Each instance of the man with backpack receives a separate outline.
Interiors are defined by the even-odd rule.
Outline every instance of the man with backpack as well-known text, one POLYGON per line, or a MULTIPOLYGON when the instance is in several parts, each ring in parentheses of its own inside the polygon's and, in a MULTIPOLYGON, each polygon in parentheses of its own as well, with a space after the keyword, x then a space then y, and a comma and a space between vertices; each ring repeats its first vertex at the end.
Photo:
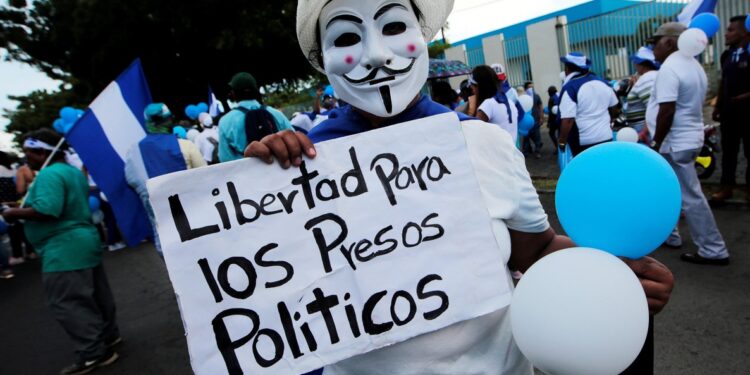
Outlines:
POLYGON ((250 73, 241 72, 236 74, 229 83, 231 89, 230 97, 234 102, 238 103, 237 107, 222 117, 219 123, 219 150, 218 154, 220 162, 227 162, 243 158, 244 151, 248 144, 254 141, 259 141, 266 136, 281 131, 293 129, 291 123, 280 111, 262 104, 262 98, 255 79, 250 73))

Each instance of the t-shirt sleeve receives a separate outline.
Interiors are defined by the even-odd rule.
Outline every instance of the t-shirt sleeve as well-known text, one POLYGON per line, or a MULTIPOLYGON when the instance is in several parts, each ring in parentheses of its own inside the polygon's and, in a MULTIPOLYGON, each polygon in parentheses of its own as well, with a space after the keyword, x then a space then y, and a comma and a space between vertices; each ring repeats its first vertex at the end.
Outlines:
POLYGON ((516 149, 513 152, 514 161, 513 166, 514 176, 517 180, 518 200, 518 205, 510 218, 506 221, 508 228, 519 232, 530 233, 540 233, 545 231, 550 228, 547 215, 545 212, 526 166, 524 157, 522 153, 516 149))
POLYGON ((32 208, 41 214, 59 218, 63 212, 66 194, 63 182, 59 175, 52 173, 44 173, 44 171, 38 175, 33 183, 26 201, 26 205, 32 208))
POLYGON ((276 121, 278 131, 290 130, 294 130, 291 123, 287 117, 281 112, 273 108, 270 108, 266 107, 272 115, 276 121))
POLYGON ((561 119, 572 119, 576 117, 577 113, 577 105, 572 99, 566 91, 562 97, 560 103, 558 107, 560 112, 561 119))
POLYGON ((613 91, 615 90, 609 90, 609 106, 610 108, 618 105, 619 103, 619 101, 615 92, 613 91))
POLYGON ((465 133, 467 137, 467 142, 478 181, 491 217, 503 220, 508 228, 517 231, 527 233, 540 233, 546 231, 549 227, 548 218, 543 208, 538 195, 527 170, 523 154, 516 148, 510 135, 498 127, 478 121, 466 121, 465 133))
POLYGON ((679 78, 675 71, 668 69, 661 69, 657 77, 656 84, 656 102, 660 104, 662 103, 677 102, 679 91, 679 78))
POLYGON ((480 110, 485 113, 490 121, 494 118, 494 107, 490 101, 490 99, 488 99, 483 101, 483 103, 479 106, 478 110, 480 110))

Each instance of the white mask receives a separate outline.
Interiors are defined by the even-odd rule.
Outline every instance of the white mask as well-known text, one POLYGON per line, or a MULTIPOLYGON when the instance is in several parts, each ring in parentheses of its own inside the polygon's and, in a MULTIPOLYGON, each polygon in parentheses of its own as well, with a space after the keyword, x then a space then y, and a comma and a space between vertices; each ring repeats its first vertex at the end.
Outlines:
POLYGON ((333 0, 322 9, 318 25, 320 31, 324 68, 329 80, 340 98, 355 107, 378 117, 391 117, 403 112, 420 91, 428 76, 429 62, 427 47, 421 27, 409 0, 378 0, 372 1, 350 0, 333 0))

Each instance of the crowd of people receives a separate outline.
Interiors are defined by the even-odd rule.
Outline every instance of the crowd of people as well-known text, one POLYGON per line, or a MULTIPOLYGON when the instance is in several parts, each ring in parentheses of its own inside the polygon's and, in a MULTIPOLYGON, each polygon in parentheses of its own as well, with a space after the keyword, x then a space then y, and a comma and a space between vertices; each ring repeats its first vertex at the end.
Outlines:
MULTIPOLYGON (((387 44, 369 43, 366 34, 351 42, 371 52, 357 55, 358 61, 310 58, 311 65, 327 75, 340 97, 318 89, 313 110, 288 118, 281 112, 265 104, 254 76, 241 71, 228 82, 233 109, 215 118, 202 112, 195 123, 179 124, 176 117, 164 103, 149 104, 143 114, 148 135, 129 151, 126 158, 126 181, 140 197, 153 224, 156 248, 161 251, 145 181, 160 175, 250 157, 279 162, 283 167, 299 166, 303 157, 315 157, 314 143, 454 110, 461 119, 472 161, 492 156, 493 161, 474 165, 495 229, 504 233, 496 239, 514 270, 526 271, 539 257, 574 244, 552 230, 527 172, 523 155, 540 158, 544 142, 540 131, 546 119, 553 153, 569 148, 574 157, 592 147, 613 140, 613 122, 623 113, 626 125, 638 131, 641 142, 659 152, 672 166, 682 186, 684 216, 699 251, 681 255, 685 262, 710 265, 729 265, 729 254, 702 191, 693 164, 703 142, 703 109, 707 88, 706 73, 696 60, 677 54, 677 40, 686 27, 676 22, 662 25, 632 59, 638 73, 629 81, 622 101, 610 85, 593 73, 591 59, 575 51, 563 57, 560 89, 549 86, 546 106, 531 81, 518 88, 511 87, 503 65, 478 65, 456 91, 445 81, 432 82, 431 97, 420 94, 425 81, 415 67, 414 80, 395 80, 375 91, 355 85, 343 72, 365 77, 373 73, 396 71, 405 62, 427 60, 425 38, 444 23, 453 3, 445 0, 427 8, 425 1, 397 1, 397 5, 380 9, 376 3, 345 1, 358 17, 336 18, 328 3, 315 7, 300 1, 297 30, 301 48, 307 57, 321 52, 325 57, 342 55, 339 27, 318 29, 318 24, 369 24, 383 12, 399 22, 394 35, 369 35, 370 38, 396 38, 412 47, 403 51, 387 44), (526 112, 521 101, 524 96, 530 97, 533 126, 523 133, 518 130, 526 112), (510 191, 506 180, 516 181, 510 191)), ((8 154, 0 154, 0 195, 6 204, 0 223, 0 278, 13 278, 12 266, 41 257, 44 289, 48 307, 74 343, 77 359, 61 374, 81 374, 117 361, 116 344, 121 343, 112 296, 102 264, 102 250, 123 248, 113 215, 83 166, 76 165, 74 154, 55 131, 43 129, 24 137, 25 162, 14 165, 8 154), (90 198, 98 199, 103 218, 97 221, 90 198)), ((445 369, 472 368, 481 373, 490 368, 508 373, 527 373, 531 366, 511 341, 507 308, 487 316, 474 319, 327 367, 326 373, 399 373, 407 369, 439 373, 445 369), (441 355, 422 355, 438 341, 461 340, 441 355), (397 353, 418 353, 407 359, 397 353), (456 334, 462 330, 475 334, 456 334)), ((742 123, 750 101, 750 39, 743 17, 734 17, 727 32, 728 51, 722 56, 723 80, 713 118, 722 122, 724 150, 722 190, 712 198, 722 201, 731 197, 740 141, 744 142, 745 157, 749 156, 750 132, 742 123)), ((659 311, 667 302, 672 281, 668 270, 656 261, 632 267, 644 283, 653 314, 659 311)), ((683 245, 677 228, 665 244, 676 247, 683 245)))

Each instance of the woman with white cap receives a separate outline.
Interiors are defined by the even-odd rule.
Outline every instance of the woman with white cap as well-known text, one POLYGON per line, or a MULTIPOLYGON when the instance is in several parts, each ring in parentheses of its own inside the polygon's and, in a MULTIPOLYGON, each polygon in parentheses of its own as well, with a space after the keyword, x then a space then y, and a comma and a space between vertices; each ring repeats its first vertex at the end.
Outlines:
POLYGON ((631 59, 636 69, 636 74, 631 79, 627 99, 627 105, 625 113, 628 126, 633 128, 639 133, 646 144, 650 144, 650 139, 646 138, 649 130, 646 126, 646 112, 660 64, 656 61, 652 50, 647 47, 641 47, 635 55, 631 59))
MULTIPOLYGON (((431 40, 445 23, 453 7, 454 0, 302 0, 298 2, 297 33, 302 50, 314 67, 327 75, 339 97, 349 104, 312 130, 308 137, 298 132, 284 132, 271 135, 249 145, 245 152, 247 157, 258 157, 271 164, 275 158, 285 168, 300 165, 304 156, 312 158, 316 155, 313 143, 342 137, 412 120, 450 112, 450 110, 421 95, 420 91, 428 76, 427 41, 431 40)), ((542 256, 573 245, 570 239, 557 235, 550 226, 525 166, 523 155, 517 151, 510 135, 498 127, 458 113, 468 150, 482 193, 481 197, 492 217, 492 227, 504 257, 514 268, 524 271, 542 256)), ((511 332, 508 307, 493 313, 456 324, 345 360, 325 368, 324 374, 453 374, 462 373, 485 374, 533 374, 532 367, 515 345, 511 332)), ((641 276, 651 280, 644 284, 653 311, 659 311, 667 302, 672 285, 672 274, 661 264, 650 259, 632 263, 641 276)), ((510 272, 506 264, 498 264, 497 271, 509 277, 510 272)))

